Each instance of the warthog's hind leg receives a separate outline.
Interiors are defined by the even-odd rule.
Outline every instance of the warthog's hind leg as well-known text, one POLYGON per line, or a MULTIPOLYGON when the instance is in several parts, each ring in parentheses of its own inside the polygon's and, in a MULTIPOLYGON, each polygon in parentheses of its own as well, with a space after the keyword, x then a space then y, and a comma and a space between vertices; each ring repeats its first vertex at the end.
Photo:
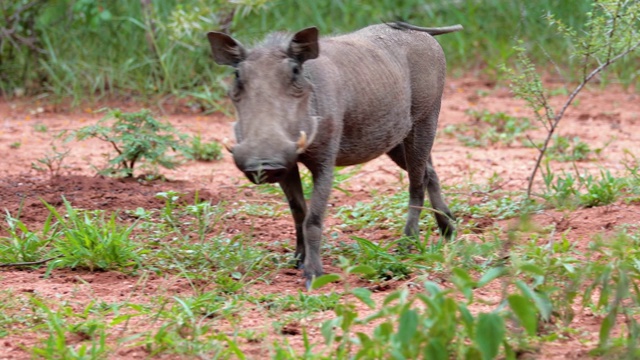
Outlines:
MULTIPOLYGON (((449 239, 453 236, 455 228, 451 221, 455 219, 443 199, 438 177, 433 167, 431 157, 430 155, 429 157, 424 175, 424 181, 432 207, 435 211, 434 214, 439 228, 442 235, 449 239)), ((406 171, 407 167, 405 156, 404 145, 400 143, 386 154, 399 166, 406 171)))
POLYGON ((441 233, 445 238, 450 239, 453 237, 455 230, 455 226, 452 222, 455 218, 447 206, 442 197, 442 192, 437 174, 433 166, 431 156, 429 158, 425 175, 425 180, 427 183, 427 191, 431 205, 435 210, 434 215, 441 233))

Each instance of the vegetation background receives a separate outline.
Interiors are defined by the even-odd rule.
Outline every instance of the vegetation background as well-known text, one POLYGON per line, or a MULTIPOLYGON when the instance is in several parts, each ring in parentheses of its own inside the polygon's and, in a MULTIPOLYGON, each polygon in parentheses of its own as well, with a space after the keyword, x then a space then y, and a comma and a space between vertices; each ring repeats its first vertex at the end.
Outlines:
MULTIPOLYGON (((591 0, 554 1, 448 0, 359 1, 329 0, 312 1, 300 0, 186 0, 140 1, 118 0, 3 0, 0 5, 0 92, 5 96, 36 95, 54 101, 71 98, 75 101, 134 96, 141 100, 167 96, 185 97, 201 103, 210 109, 215 109, 224 92, 223 73, 229 70, 213 65, 205 34, 211 30, 228 31, 248 45, 272 31, 291 31, 314 25, 326 36, 350 31, 379 22, 403 19, 421 26, 442 26, 461 23, 466 31, 448 35, 439 39, 447 55, 450 73, 460 76, 473 70, 495 80, 500 65, 511 60, 516 39, 522 39, 534 62, 546 64, 566 80, 573 76, 565 72, 575 59, 567 57, 571 44, 546 22, 546 14, 554 14, 555 18, 579 31, 591 6, 591 0)), ((607 74, 627 85, 635 83, 639 75, 638 59, 630 57, 619 62, 607 74)))

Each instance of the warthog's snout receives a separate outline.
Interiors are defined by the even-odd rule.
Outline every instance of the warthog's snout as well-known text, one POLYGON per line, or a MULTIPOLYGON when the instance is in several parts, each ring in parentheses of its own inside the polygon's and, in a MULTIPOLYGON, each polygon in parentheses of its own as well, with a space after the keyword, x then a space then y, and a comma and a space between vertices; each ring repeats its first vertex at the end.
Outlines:
POLYGON ((257 164, 249 166, 243 169, 242 170, 249 180, 256 184, 267 183, 275 183, 280 181, 284 179, 288 171, 287 167, 281 165, 268 162, 258 162, 257 164))
POLYGON ((295 165, 297 155, 294 142, 279 151, 273 149, 263 150, 261 146, 256 146, 255 142, 244 142, 237 145, 232 148, 233 158, 236 165, 246 176, 252 182, 256 184, 267 183, 275 183, 284 180, 290 168, 295 165))
POLYGON ((305 151, 313 137, 308 139, 305 131, 300 131, 300 136, 296 142, 285 139, 281 139, 276 142, 275 137, 261 141, 245 141, 234 146, 228 139, 224 139, 222 143, 229 152, 233 154, 233 158, 238 168, 255 184, 268 183, 275 183, 284 180, 289 170, 296 165, 297 157, 305 151))

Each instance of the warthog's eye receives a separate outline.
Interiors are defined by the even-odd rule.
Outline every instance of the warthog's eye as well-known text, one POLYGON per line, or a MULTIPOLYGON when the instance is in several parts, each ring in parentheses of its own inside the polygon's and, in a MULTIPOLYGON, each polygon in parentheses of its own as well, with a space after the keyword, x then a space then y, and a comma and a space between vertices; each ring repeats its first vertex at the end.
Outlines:
POLYGON ((235 76, 235 80, 232 88, 230 89, 229 90, 228 95, 231 99, 231 100, 236 102, 240 100, 240 94, 243 89, 243 85, 240 78, 240 74, 238 70, 236 69, 234 74, 235 76))
POLYGON ((302 80, 302 70, 300 64, 296 62, 292 62, 291 65, 291 94, 295 96, 302 96, 304 87, 302 80))

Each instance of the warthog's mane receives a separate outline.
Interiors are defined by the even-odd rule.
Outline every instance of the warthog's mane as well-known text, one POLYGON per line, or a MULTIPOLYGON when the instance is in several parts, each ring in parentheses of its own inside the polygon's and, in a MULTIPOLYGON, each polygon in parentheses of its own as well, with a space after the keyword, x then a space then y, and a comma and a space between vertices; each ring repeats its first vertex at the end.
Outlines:
POLYGON ((270 49, 276 49, 286 52, 293 37, 293 33, 279 31, 268 34, 264 39, 253 46, 252 50, 256 50, 263 49, 265 50, 270 49))

